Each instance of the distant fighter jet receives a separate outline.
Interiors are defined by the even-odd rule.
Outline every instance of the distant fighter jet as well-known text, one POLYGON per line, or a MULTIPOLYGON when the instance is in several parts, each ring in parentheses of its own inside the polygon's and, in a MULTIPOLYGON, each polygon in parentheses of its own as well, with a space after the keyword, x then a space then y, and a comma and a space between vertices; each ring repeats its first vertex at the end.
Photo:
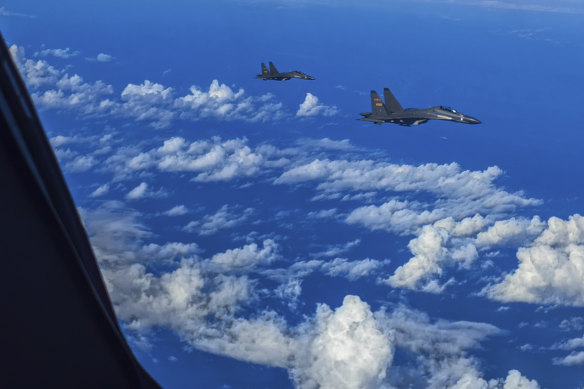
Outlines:
POLYGON ((268 70, 264 63, 261 62, 262 74, 255 76, 259 79, 268 80, 284 81, 288 80, 292 78, 296 78, 308 80, 314 80, 315 78, 296 70, 295 71, 280 73, 273 64, 272 62, 269 62, 269 66, 270 70, 268 70))
POLYGON ((371 90, 371 96, 372 112, 363 113, 359 114, 364 117, 358 120, 369 121, 379 125, 386 122, 398 124, 404 126, 418 125, 433 119, 450 121, 468 124, 481 124, 479 120, 461 113, 449 107, 441 106, 437 106, 423 109, 409 108, 403 109, 400 104, 388 88, 384 88, 385 104, 381 99, 375 90, 371 90))

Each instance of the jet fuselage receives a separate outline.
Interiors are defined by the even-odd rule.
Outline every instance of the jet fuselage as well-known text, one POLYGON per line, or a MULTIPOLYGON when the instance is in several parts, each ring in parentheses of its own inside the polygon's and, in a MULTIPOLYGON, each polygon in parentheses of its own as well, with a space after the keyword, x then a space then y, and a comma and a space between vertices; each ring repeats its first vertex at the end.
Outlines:
POLYGON ((262 74, 256 75, 256 78, 261 79, 265 81, 270 80, 281 81, 285 81, 294 78, 309 80, 314 80, 315 78, 297 70, 292 71, 288 72, 279 72, 273 64, 272 62, 269 62, 269 71, 263 62, 261 65, 262 74))
POLYGON ((389 123, 393 123, 405 126, 418 125, 426 122, 429 120, 444 120, 468 124, 480 124, 481 122, 475 118, 450 109, 439 106, 423 109, 407 108, 401 112, 397 112, 385 115, 375 115, 371 112, 359 114, 364 117, 358 120, 370 121, 376 124, 389 123))
POLYGON ((375 90, 371 90, 371 100, 372 112, 361 113, 362 118, 358 119, 375 123, 373 124, 392 123, 404 126, 418 125, 426 122, 429 120, 444 120, 467 124, 480 124, 481 122, 475 118, 461 113, 449 107, 441 106, 437 106, 423 109, 411 108, 403 109, 400 104, 388 88, 384 88, 384 93, 385 101, 384 103, 375 90))

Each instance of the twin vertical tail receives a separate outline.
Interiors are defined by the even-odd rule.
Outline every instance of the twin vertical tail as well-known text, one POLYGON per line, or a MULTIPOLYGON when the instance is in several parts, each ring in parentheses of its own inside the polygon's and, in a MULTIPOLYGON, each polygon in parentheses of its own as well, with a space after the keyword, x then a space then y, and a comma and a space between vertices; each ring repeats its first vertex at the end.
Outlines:
POLYGON ((385 104, 386 108, 390 114, 391 113, 402 112, 403 110, 402 106, 400 104, 389 89, 390 88, 384 88, 384 92, 385 104))
POLYGON ((376 116, 383 116, 388 115, 394 113, 402 112, 403 108, 388 88, 384 88, 384 92, 385 104, 379 96, 376 91, 372 90, 371 93, 372 115, 376 116))
POLYGON ((276 68, 272 62, 269 62, 270 73, 274 74, 278 74, 279 73, 276 68))
POLYGON ((371 94, 372 116, 385 116, 389 113, 388 112, 382 100, 379 96, 376 91, 372 90, 371 94))
POLYGON ((267 68, 265 64, 263 63, 261 63, 262 75, 268 75, 269 73, 267 68))

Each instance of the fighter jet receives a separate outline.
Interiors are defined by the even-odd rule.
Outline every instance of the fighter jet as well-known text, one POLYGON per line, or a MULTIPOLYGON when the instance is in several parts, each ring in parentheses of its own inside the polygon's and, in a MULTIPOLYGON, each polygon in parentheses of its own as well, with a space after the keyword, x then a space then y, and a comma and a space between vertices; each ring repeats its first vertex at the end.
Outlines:
POLYGON ((276 68, 272 62, 269 62, 269 72, 264 63, 261 63, 262 73, 256 76, 258 79, 267 80, 285 81, 292 78, 296 78, 308 80, 314 80, 315 78, 296 70, 295 71, 280 73, 276 68))
POLYGON ((379 125, 383 123, 394 123, 403 126, 419 125, 433 119, 440 120, 446 120, 459 123, 472 124, 480 124, 481 122, 477 119, 463 114, 449 107, 443 106, 437 106, 423 109, 409 108, 403 109, 400 104, 388 88, 384 88, 385 104, 381 99, 375 90, 371 90, 371 96, 372 112, 361 113, 362 118, 357 120, 369 121, 379 125))

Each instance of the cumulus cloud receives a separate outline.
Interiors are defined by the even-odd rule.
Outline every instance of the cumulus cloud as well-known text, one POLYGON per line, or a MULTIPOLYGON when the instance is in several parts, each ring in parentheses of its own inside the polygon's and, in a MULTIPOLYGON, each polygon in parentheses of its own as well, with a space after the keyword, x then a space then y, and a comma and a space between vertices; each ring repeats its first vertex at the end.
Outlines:
POLYGON ((373 229, 383 229, 408 232, 408 228, 430 223, 450 216, 459 219, 479 213, 488 213, 493 216, 511 211, 519 207, 538 205, 540 200, 525 198, 521 192, 509 193, 495 186, 494 182, 503 172, 497 167, 490 167, 483 171, 462 171, 456 163, 443 165, 433 164, 425 164, 417 166, 392 164, 367 160, 352 161, 342 160, 315 159, 311 162, 291 167, 275 180, 275 184, 296 184, 305 182, 318 181, 316 189, 325 193, 336 193, 345 191, 377 191, 402 193, 423 191, 437 197, 431 204, 393 199, 384 204, 357 208, 347 217, 347 222, 363 224, 373 229))
MULTIPOLYGON (((255 282, 249 275, 237 276, 224 270, 239 270, 272 263, 276 257, 277 246, 274 241, 265 240, 262 248, 254 244, 216 254, 206 260, 200 260, 197 245, 174 242, 162 244, 145 243, 152 236, 139 221, 140 214, 111 202, 96 210, 81 210, 90 237, 103 271, 104 279, 118 315, 132 336, 142 340, 153 326, 164 326, 174 331, 192 347, 250 362, 286 368, 298 388, 375 388, 389 385, 403 387, 425 376, 430 388, 461 387, 471 377, 483 383, 477 362, 466 354, 467 350, 478 347, 483 339, 501 333, 499 329, 487 323, 431 321, 426 314, 400 306, 390 311, 383 309, 375 312, 357 296, 346 296, 341 306, 334 310, 325 304, 319 304, 315 313, 294 327, 289 326, 285 319, 272 311, 266 310, 247 318, 237 316, 242 308, 256 299, 255 282), (392 365, 393 353, 398 348, 415 355, 419 364, 415 377, 392 365), (147 264, 154 260, 175 264, 175 268, 156 275, 148 271, 147 264), (217 273, 217 266, 222 267, 221 275, 217 273)), ((524 384, 533 383, 512 370, 506 380, 490 380, 493 388, 516 382, 524 384)), ((288 295, 299 294, 300 282, 290 284, 288 295)))
POLYGON ((283 118, 282 104, 273 102, 273 95, 267 94, 258 97, 246 96, 243 88, 235 91, 225 84, 221 84, 216 79, 211 82, 208 90, 206 91, 196 86, 191 86, 189 95, 177 98, 174 103, 174 106, 182 111, 181 118, 213 117, 226 120, 242 120, 252 122, 275 120, 283 118))
POLYGON ((189 143, 182 137, 173 137, 163 142, 161 146, 146 152, 125 148, 119 150, 117 154, 112 155, 106 162, 106 168, 121 177, 125 176, 133 172, 138 172, 150 169, 154 169, 163 172, 181 172, 194 173, 193 181, 202 182, 225 181, 259 174, 262 167, 269 165, 264 156, 257 150, 252 150, 247 144, 247 139, 232 139, 224 141, 217 137, 207 140, 202 140, 189 143))
POLYGON ((267 265, 278 259, 278 246, 274 240, 270 239, 263 240, 263 248, 260 248, 255 242, 236 249, 230 249, 222 253, 218 253, 211 258, 209 264, 211 269, 215 271, 221 271, 225 272, 234 271, 248 271, 258 266, 267 265))
POLYGON ((89 155, 79 155, 72 160, 65 164, 66 169, 72 172, 82 172, 86 171, 90 169, 97 164, 97 160, 93 156, 89 155))
POLYGON ((99 62, 109 62, 113 60, 113 56, 104 53, 100 53, 96 56, 96 60, 99 62))
POLYGON ((519 207, 539 205, 539 200, 525 197, 522 192, 510 193, 495 185, 495 181, 503 172, 497 167, 490 167, 482 171, 463 171, 456 163, 446 164, 401 165, 367 160, 341 160, 315 159, 310 162, 292 165, 275 180, 275 184, 295 184, 315 182, 316 190, 321 192, 326 198, 340 198, 348 192, 381 193, 391 193, 392 197, 381 204, 360 206, 350 211, 345 218, 345 223, 362 225, 371 230, 382 230, 403 235, 415 235, 407 247, 414 256, 397 270, 386 282, 393 287, 401 287, 438 293, 455 280, 450 279, 441 284, 437 280, 442 277, 446 268, 452 266, 468 269, 479 256, 479 250, 487 249, 493 245, 527 240, 538 234, 544 226, 538 217, 528 220, 520 219, 498 220, 519 207))
MULTIPOLYGON (((278 120, 286 116, 282 103, 275 102, 272 93, 259 96, 247 96, 243 89, 236 90, 214 79, 207 91, 193 85, 190 89, 190 93, 184 96, 175 96, 173 88, 148 80, 140 84, 128 83, 118 98, 114 95, 112 86, 102 81, 84 82, 81 76, 76 74, 72 76, 68 75, 65 70, 55 68, 44 59, 36 61, 26 58, 24 48, 14 45, 9 49, 27 84, 32 90, 32 96, 38 106, 49 109, 71 109, 85 115, 110 115, 142 121, 155 128, 167 128, 179 117, 184 120, 198 120, 202 118, 210 117, 226 120, 241 120, 251 122, 278 120)), ((47 49, 36 53, 37 56, 57 56, 61 58, 68 58, 79 53, 66 49, 47 49)), ((100 53, 96 57, 86 58, 91 61, 109 62, 114 59, 111 55, 100 53)))
POLYGON ((51 138, 50 139, 51 144, 55 147, 59 147, 68 144, 77 142, 79 139, 76 137, 59 135, 51 138))
POLYGON ((58 70, 43 60, 34 61, 25 57, 25 52, 24 48, 13 44, 9 49, 11 55, 27 85, 30 87, 35 88, 47 85, 52 85, 57 82, 62 71, 58 70))
POLYGON ((349 295, 344 298, 343 305, 333 312, 328 306, 323 304, 318 307, 314 320, 314 327, 301 337, 301 350, 291 371, 291 375, 299 389, 313 389, 320 388, 324 389, 343 388, 349 389, 370 388, 378 388, 386 375, 386 371, 393 358, 392 338, 377 322, 369 306, 358 297, 349 295))
POLYGON ((122 102, 116 105, 113 110, 118 115, 134 118, 139 121, 147 121, 153 128, 165 128, 169 126, 176 115, 170 107, 173 100, 173 89, 151 81, 146 80, 141 84, 128 84, 121 93, 122 102))
POLYGON ((310 93, 307 93, 304 102, 300 104, 298 111, 297 110, 296 116, 301 117, 310 117, 319 115, 328 116, 332 116, 338 113, 338 110, 336 106, 327 106, 319 103, 319 99, 315 96, 310 93))
POLYGON ((584 259, 584 217, 576 214, 565 220, 555 217, 550 218, 547 223, 547 227, 535 240, 531 246, 520 248, 517 253, 519 267, 500 282, 485 289, 483 293, 494 299, 506 302, 516 301, 543 304, 551 304, 577 306, 584 306, 584 259))
POLYGON ((568 350, 573 350, 579 348, 584 348, 584 336, 582 336, 582 337, 570 339, 566 341, 554 346, 553 348, 557 349, 568 350))
MULTIPOLYGON (((388 381, 395 387, 400 388, 404 387, 451 388, 473 388, 476 386, 464 386, 463 384, 485 383, 479 370, 477 360, 467 355, 468 350, 478 347, 482 341, 488 337, 498 335, 503 332, 491 324, 462 321, 452 322, 441 320, 432 321, 426 314, 400 305, 391 312, 379 311, 376 315, 378 321, 392 330, 395 337, 395 347, 416 356, 416 367, 412 369, 395 367, 388 371, 388 381)), ((482 389, 487 385, 477 386, 482 389)))
POLYGON ((51 109, 78 109, 81 113, 88 114, 102 113, 107 111, 113 103, 106 96, 113 94, 113 87, 101 81, 97 81, 93 83, 87 83, 77 74, 71 75, 54 67, 44 60, 36 60, 26 59, 24 48, 12 44, 10 52, 26 83, 32 90, 32 98, 39 107, 51 109))
MULTIPOLYGON (((440 388, 463 384, 470 376, 482 381, 478 365, 465 351, 477 347, 485 337, 500 334, 500 330, 486 323, 431 321, 426 314, 400 306, 390 311, 383 309, 375 312, 357 296, 346 296, 342 305, 334 310, 323 304, 319 305, 315 314, 293 328, 280 316, 268 309, 248 318, 238 317, 238 311, 258 298, 252 272, 237 276, 237 272, 248 271, 260 266, 271 264, 278 258, 278 245, 272 240, 264 240, 262 247, 254 243, 213 255, 208 259, 201 259, 198 245, 176 242, 160 244, 146 241, 153 236, 140 221, 140 214, 110 201, 95 210, 80 210, 103 272, 104 278, 117 313, 132 336, 143 337, 154 325, 171 328, 188 344, 199 349, 251 362, 286 368, 298 388, 374 388, 384 385, 405 386, 414 377, 391 365, 395 349, 400 348, 417 356, 420 365, 416 373, 428 378, 429 387, 440 388), (155 275, 147 269, 152 261, 173 264, 174 268, 155 275)), ((371 261, 354 261, 358 266, 347 268, 348 260, 331 261, 324 269, 358 277, 372 268, 371 261)), ((292 298, 301 292, 300 281, 296 279, 280 289, 281 295, 292 298)), ((311 261, 315 264, 294 263, 296 276, 305 269, 321 268, 322 261, 311 261)), ((523 377, 518 373, 510 373, 512 379, 523 377)), ((512 382, 508 379, 489 382, 512 382)))
POLYGON ((512 240, 523 240, 534 237, 540 234, 545 227, 545 223, 538 216, 534 216, 531 220, 527 219, 517 219, 513 218, 506 220, 501 220, 496 222, 486 231, 479 233, 477 237, 477 245, 500 245, 512 240))
POLYGON ((569 366, 584 365, 584 351, 579 351, 581 352, 574 352, 563 358, 555 358, 552 362, 557 365, 569 366))
POLYGON ((236 213, 235 207, 231 207, 228 205, 224 205, 214 214, 204 216, 201 220, 188 223, 184 228, 187 231, 196 231, 201 235, 211 235, 222 229, 232 228, 245 222, 253 213, 253 209, 249 208, 245 209, 241 214, 236 213))
POLYGON ((530 380, 522 375, 518 370, 510 370, 506 378, 504 379, 494 379, 487 381, 479 377, 472 373, 467 374, 460 379, 451 389, 528 389, 539 389, 540 387, 536 380, 530 380))
POLYGON ((451 281, 440 285, 435 278, 441 276, 445 267, 456 265, 461 268, 468 268, 478 257, 478 253, 471 237, 486 224, 485 218, 477 214, 472 217, 468 217, 457 222, 451 217, 439 220, 434 223, 423 226, 417 236, 409 242, 408 247, 413 256, 408 262, 396 269, 393 275, 385 281, 393 287, 403 287, 422 290, 433 293, 440 293, 451 281))

